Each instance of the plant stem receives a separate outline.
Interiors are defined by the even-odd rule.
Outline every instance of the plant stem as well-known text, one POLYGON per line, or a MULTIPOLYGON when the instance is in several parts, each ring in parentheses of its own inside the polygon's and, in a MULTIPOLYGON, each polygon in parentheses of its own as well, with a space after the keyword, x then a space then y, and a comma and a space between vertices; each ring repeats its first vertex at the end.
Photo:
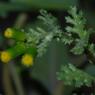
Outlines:
POLYGON ((12 85, 11 82, 9 70, 8 65, 4 64, 3 67, 3 77, 2 75, 3 79, 2 77, 4 89, 5 95, 15 95, 13 91, 12 85))
POLYGON ((9 64, 10 72, 12 76, 13 80, 14 81, 17 92, 17 95, 24 95, 24 91, 22 86, 20 78, 17 72, 16 73, 16 69, 14 63, 15 62, 10 62, 9 64))

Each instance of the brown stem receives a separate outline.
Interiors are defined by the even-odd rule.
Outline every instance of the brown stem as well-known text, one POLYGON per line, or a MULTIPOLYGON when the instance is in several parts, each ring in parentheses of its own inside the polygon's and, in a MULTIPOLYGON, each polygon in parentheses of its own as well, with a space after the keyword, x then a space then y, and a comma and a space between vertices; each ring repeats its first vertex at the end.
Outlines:
POLYGON ((3 74, 2 78, 3 76, 2 80, 3 78, 3 83, 5 95, 15 95, 13 91, 13 88, 11 82, 9 70, 8 65, 4 64, 3 67, 3 74))
POLYGON ((64 86, 63 85, 63 81, 59 81, 56 86, 53 92, 53 95, 62 95, 63 93, 64 86))
POLYGON ((18 28, 22 28, 24 26, 27 19, 27 14, 23 13, 21 13, 17 18, 15 23, 14 26, 14 27, 18 28))
POLYGON ((17 95, 24 95, 24 89, 23 89, 20 77, 16 70, 15 66, 13 62, 10 62, 9 65, 11 75, 14 81, 15 87, 16 87, 17 95))

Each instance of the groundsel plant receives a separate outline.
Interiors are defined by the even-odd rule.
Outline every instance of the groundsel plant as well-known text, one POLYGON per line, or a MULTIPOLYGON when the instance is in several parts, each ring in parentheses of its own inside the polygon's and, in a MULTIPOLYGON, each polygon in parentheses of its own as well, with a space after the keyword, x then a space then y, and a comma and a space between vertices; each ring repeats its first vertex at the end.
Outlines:
MULTIPOLYGON (((54 40, 62 42, 62 44, 70 46, 71 44, 70 52, 71 52, 76 55, 80 55, 85 53, 85 51, 88 51, 94 58, 95 56, 95 47, 94 43, 90 43, 89 40, 91 33, 93 33, 93 32, 86 28, 86 20, 83 15, 82 11, 77 11, 77 8, 75 7, 71 7, 68 11, 69 14, 70 15, 65 17, 67 24, 66 28, 63 31, 61 28, 58 24, 58 22, 56 18, 54 17, 49 13, 46 12, 48 11, 42 10, 40 12, 40 16, 38 16, 38 18, 45 27, 46 28, 37 26, 35 28, 29 27, 27 30, 23 31, 19 29, 9 28, 6 29, 4 33, 4 36, 9 39, 14 39, 16 43, 15 46, 1 52, 1 60, 3 63, 7 63, 9 62, 18 56, 22 55, 21 63, 26 66, 29 67, 33 65, 34 61, 34 59, 38 57, 42 57, 45 53, 48 48, 49 44, 54 40)), ((66 86, 67 85, 74 85, 75 87, 79 87, 83 85, 90 86, 91 86, 92 82, 95 80, 94 77, 93 77, 86 73, 78 69, 73 65, 71 63, 66 65, 64 65, 62 66, 60 72, 57 72, 57 76, 58 80, 63 80, 66 86)), ((89 57, 90 62, 92 62, 93 64, 93 59, 92 61, 89 57)))

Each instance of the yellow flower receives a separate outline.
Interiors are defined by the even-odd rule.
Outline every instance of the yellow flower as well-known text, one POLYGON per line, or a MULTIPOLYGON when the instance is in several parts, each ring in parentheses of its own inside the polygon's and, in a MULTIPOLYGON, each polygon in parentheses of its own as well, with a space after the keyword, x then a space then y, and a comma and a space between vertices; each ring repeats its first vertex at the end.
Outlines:
POLYGON ((13 32, 11 28, 7 28, 4 33, 4 36, 7 38, 11 38, 13 36, 13 32))
POLYGON ((11 54, 9 52, 5 51, 4 51, 2 52, 1 53, 1 61, 5 63, 8 63, 11 59, 11 54))
POLYGON ((21 62, 22 60, 22 64, 26 65, 24 66, 29 66, 33 65, 33 56, 30 54, 27 54, 23 55, 21 62))

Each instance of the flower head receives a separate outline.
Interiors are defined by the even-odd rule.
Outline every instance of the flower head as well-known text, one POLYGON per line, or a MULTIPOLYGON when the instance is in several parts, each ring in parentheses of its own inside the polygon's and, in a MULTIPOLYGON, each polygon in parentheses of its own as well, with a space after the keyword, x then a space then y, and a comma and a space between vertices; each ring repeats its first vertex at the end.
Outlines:
POLYGON ((8 51, 5 51, 1 52, 1 61, 5 63, 8 63, 11 59, 11 55, 8 51))
POLYGON ((33 64, 33 56, 30 54, 25 54, 24 56, 23 54, 22 60, 21 60, 23 65, 28 66, 34 65, 33 64))
POLYGON ((4 33, 4 36, 7 38, 11 38, 13 36, 13 32, 11 28, 7 28, 4 33))

